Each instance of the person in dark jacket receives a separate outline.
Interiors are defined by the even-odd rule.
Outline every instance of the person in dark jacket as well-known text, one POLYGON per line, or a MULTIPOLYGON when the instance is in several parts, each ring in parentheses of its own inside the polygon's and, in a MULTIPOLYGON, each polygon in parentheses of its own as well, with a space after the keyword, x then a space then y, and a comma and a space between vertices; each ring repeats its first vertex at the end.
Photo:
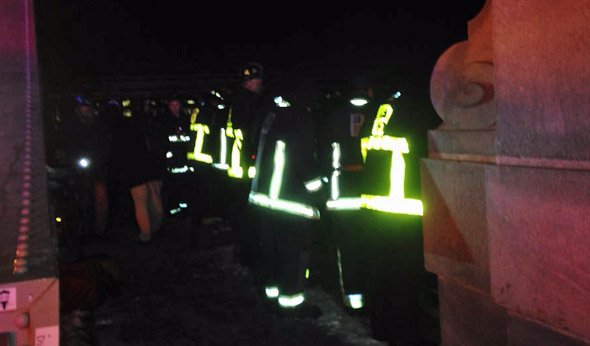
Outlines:
POLYGON ((374 338, 393 342, 418 344, 422 342, 424 323, 430 323, 430 314, 425 308, 428 295, 436 288, 433 276, 425 271, 422 232, 422 218, 423 208, 420 196, 419 160, 424 154, 426 136, 420 127, 420 120, 412 108, 411 99, 396 91, 381 101, 373 117, 366 122, 361 135, 361 152, 365 161, 361 182, 361 204, 366 246, 369 250, 365 259, 368 264, 366 278, 368 308, 374 338))
POLYGON ((133 201, 135 217, 140 232, 139 239, 144 242, 149 242, 153 234, 161 229, 164 213, 161 193, 164 170, 161 140, 162 135, 160 129, 149 126, 147 116, 137 110, 133 117, 121 118, 119 125, 119 132, 124 135, 120 140, 120 165, 122 180, 129 189, 133 201))
MULTIPOLYGON (((225 170, 217 170, 216 168, 227 168, 220 164, 221 148, 221 131, 225 131, 227 115, 227 108, 221 95, 216 90, 211 92, 201 95, 191 115, 190 129, 192 134, 189 150, 187 157, 195 170, 192 199, 193 211, 191 215, 191 234, 199 239, 204 235, 199 230, 203 225, 211 226, 219 230, 229 231, 226 223, 229 218, 226 199, 221 195, 223 184, 227 183, 228 178, 225 170)), ((199 246, 205 246, 210 241, 199 244, 199 246)))
POLYGON ((120 103, 116 99, 112 98, 105 105, 101 110, 100 117, 109 128, 112 135, 111 147, 113 148, 110 152, 107 165, 107 179, 106 179, 109 198, 109 207, 107 223, 107 232, 109 237, 115 236, 118 231, 119 218, 121 209, 120 199, 121 193, 126 188, 122 180, 122 171, 121 171, 123 160, 121 148, 123 148, 127 134, 120 125, 123 120, 122 108, 120 103))
POLYGON ((367 270, 365 260, 367 251, 364 239, 366 235, 362 228, 360 216, 361 200, 361 180, 364 163, 361 151, 361 139, 360 132, 365 122, 371 120, 374 114, 372 101, 373 97, 373 81, 369 76, 362 79, 357 77, 351 81, 347 91, 338 105, 327 111, 324 121, 321 139, 321 154, 322 169, 324 176, 328 178, 330 187, 326 207, 326 211, 323 216, 323 223, 328 238, 334 240, 335 250, 334 260, 338 269, 340 288, 343 295, 343 303, 349 308, 357 310, 364 308, 363 297, 365 290, 365 274, 367 270))
POLYGON ((261 126, 256 158, 256 177, 252 180, 249 202, 258 208, 262 215, 260 221, 261 225, 260 244, 262 260, 256 269, 259 285, 263 286, 266 297, 277 304, 284 313, 301 317, 318 317, 321 313, 320 308, 305 301, 305 293, 306 279, 309 273, 310 249, 312 233, 317 226, 320 215, 318 205, 321 200, 317 195, 322 186, 318 164, 316 159, 317 149, 314 133, 313 119, 307 105, 307 95, 295 94, 288 101, 292 106, 274 109, 268 112, 261 126))
POLYGON ((264 87, 264 69, 259 63, 249 63, 242 67, 239 74, 240 82, 238 89, 229 98, 230 109, 228 115, 225 131, 227 142, 228 165, 227 170, 228 175, 227 188, 228 202, 230 206, 230 223, 233 233, 238 239, 238 257, 243 264, 250 265, 254 261, 259 251, 256 244, 258 229, 255 225, 257 216, 248 209, 248 195, 250 188, 251 180, 255 175, 255 160, 258 141, 258 133, 263 117, 274 105, 264 87))
POLYGON ((93 229, 86 231, 96 236, 103 236, 106 231, 106 224, 108 213, 108 194, 106 185, 107 165, 111 147, 111 133, 108 127, 97 115, 97 106, 84 95, 80 95, 75 98, 74 116, 65 120, 64 127, 65 146, 63 150, 67 166, 76 173, 78 188, 82 190, 88 181, 92 185, 90 188, 94 203, 85 207, 94 211, 93 229))

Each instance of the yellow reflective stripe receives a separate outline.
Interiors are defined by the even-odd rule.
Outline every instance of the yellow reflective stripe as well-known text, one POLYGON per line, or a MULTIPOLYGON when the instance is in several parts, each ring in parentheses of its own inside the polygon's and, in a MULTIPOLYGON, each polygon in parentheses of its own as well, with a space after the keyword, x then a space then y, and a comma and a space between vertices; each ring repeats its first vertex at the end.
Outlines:
POLYGON ((241 155, 243 136, 241 129, 234 129, 232 132, 232 137, 234 138, 234 142, 232 147, 231 160, 231 164, 228 170, 228 176, 236 178, 242 178, 244 171, 241 165, 241 155))
POLYGON ((368 147, 369 137, 363 137, 365 138, 361 138, 361 152, 363 160, 363 162, 366 162, 366 159, 368 151, 368 147))
MULTIPOLYGON (((396 151, 392 151, 392 156, 390 172, 390 190, 389 197, 393 199, 399 200, 403 200, 405 197, 404 187, 405 173, 405 161, 402 154, 404 152, 396 151)), ((405 144, 407 145, 407 141, 405 144)))
POLYGON ((385 128, 393 114, 393 107, 389 104, 382 104, 379 108, 375 119, 373 125, 371 134, 374 136, 383 136, 385 128))
MULTIPOLYGON (((191 126, 191 130, 192 128, 192 124, 195 124, 200 110, 198 107, 195 107, 191 114, 190 122, 191 126)), ((194 100, 193 103, 194 105, 194 100)))
POLYGON ((230 107, 228 114, 228 117, 226 123, 226 128, 228 132, 228 137, 233 137, 233 133, 232 128, 233 130, 233 126, 232 119, 231 121, 233 111, 233 107, 230 107))
POLYGON ((227 131, 223 128, 221 128, 220 131, 220 151, 219 162, 213 165, 216 168, 225 170, 228 169, 227 160, 227 138, 225 132, 227 131))
POLYGON ((423 216, 423 205, 421 201, 422 200, 405 198, 401 199, 392 198, 387 196, 361 195, 362 203, 363 208, 386 212, 391 213, 423 216))
POLYGON ((190 127, 191 130, 196 132, 196 136, 194 149, 192 153, 188 152, 187 157, 189 159, 195 160, 209 164, 213 162, 213 159, 211 155, 202 152, 204 139, 205 135, 210 133, 210 130, 208 126, 204 124, 196 123, 198 124, 192 124, 190 127))
POLYGON ((278 199, 273 199, 268 196, 264 194, 251 192, 249 196, 249 202, 255 205, 271 209, 285 212, 291 214, 308 218, 309 219, 320 219, 320 214, 319 210, 311 206, 304 204, 296 202, 278 199))
POLYGON ((393 113, 392 105, 386 104, 380 106, 375 120, 373 126, 372 135, 361 139, 361 152, 365 161, 369 150, 380 150, 392 152, 392 158, 390 172, 390 190, 388 196, 361 195, 362 202, 360 207, 390 213, 414 215, 423 215, 423 203, 418 199, 413 199, 405 198, 405 191, 404 187, 405 175, 405 161, 403 155, 410 152, 409 145, 405 137, 396 137, 384 135, 384 130, 393 113))
POLYGON ((384 136, 369 136, 361 139, 361 147, 365 146, 367 150, 377 150, 392 151, 400 153, 409 153, 409 147, 408 143, 406 139, 402 137, 384 136))
POLYGON ((211 156, 207 154, 201 154, 203 153, 196 154, 192 153, 188 153, 187 156, 188 159, 194 160, 205 163, 210 164, 214 161, 213 160, 211 156))

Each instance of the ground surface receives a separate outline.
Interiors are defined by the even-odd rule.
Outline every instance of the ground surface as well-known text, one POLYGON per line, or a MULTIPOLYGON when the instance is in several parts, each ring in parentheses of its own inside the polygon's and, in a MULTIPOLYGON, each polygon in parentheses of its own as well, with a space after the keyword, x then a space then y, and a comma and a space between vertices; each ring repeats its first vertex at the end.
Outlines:
MULTIPOLYGON (((80 318, 97 345, 323 345, 386 345, 371 338, 368 318, 347 313, 336 299, 336 295, 329 293, 318 284, 309 288, 307 300, 320 306, 324 314, 317 319, 298 319, 284 316, 265 308, 262 298, 256 293, 250 271, 236 261, 231 243, 225 242, 203 248, 196 243, 196 238, 190 228, 190 219, 180 217, 171 220, 163 231, 155 235, 150 243, 141 243, 133 226, 121 227, 114 239, 91 243, 86 250, 87 255, 101 254, 109 256, 119 268, 119 286, 116 293, 109 292, 97 308, 80 318)), ((75 313, 63 313, 62 333, 69 345, 89 345, 88 338, 75 337, 75 313)), ((205 228, 200 232, 211 232, 210 228, 205 228)))

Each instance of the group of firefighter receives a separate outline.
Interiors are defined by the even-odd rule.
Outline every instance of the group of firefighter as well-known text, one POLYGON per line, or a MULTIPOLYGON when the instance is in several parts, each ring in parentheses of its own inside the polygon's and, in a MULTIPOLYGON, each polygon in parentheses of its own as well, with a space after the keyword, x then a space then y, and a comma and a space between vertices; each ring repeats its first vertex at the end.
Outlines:
POLYGON ((252 62, 240 70, 241 86, 233 95, 224 97, 215 91, 190 107, 189 131, 169 135, 169 141, 178 144, 178 151, 167 153, 169 174, 196 176, 197 183, 190 197, 194 229, 215 215, 227 219, 238 240, 239 258, 252 270, 260 292, 272 308, 287 314, 304 317, 318 317, 323 312, 306 299, 305 291, 313 275, 327 275, 333 267, 336 284, 348 311, 370 317, 374 338, 400 340, 418 338, 425 324, 434 324, 436 284, 424 270, 419 172, 420 147, 413 147, 417 136, 412 130, 413 115, 404 111, 403 96, 398 90, 376 98, 371 79, 353 80, 346 91, 330 94, 319 92, 313 85, 303 84, 272 95, 263 85, 265 76, 261 65, 252 62))

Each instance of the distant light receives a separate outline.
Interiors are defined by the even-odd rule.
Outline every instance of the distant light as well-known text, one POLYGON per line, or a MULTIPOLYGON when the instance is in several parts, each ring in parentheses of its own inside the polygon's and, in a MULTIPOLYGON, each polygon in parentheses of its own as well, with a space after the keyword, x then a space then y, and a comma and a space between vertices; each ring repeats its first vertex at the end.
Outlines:
POLYGON ((61 223, 62 221, 61 217, 56 217, 55 220, 56 222, 61 223))
POLYGON ((187 99, 187 104, 192 105, 196 104, 195 103, 195 101, 191 99, 189 99, 188 101, 187 99))
POLYGON ((220 104, 216 107, 218 107, 219 110, 220 108, 220 110, 225 108, 225 105, 224 104, 220 104))
POLYGON ((166 158, 170 158, 173 157, 173 153, 169 151, 166 153, 166 158))
POLYGON ((305 278, 308 279, 309 279, 310 275, 310 269, 308 268, 306 268, 305 274, 305 278))
POLYGON ((121 104, 122 104, 123 107, 129 107, 131 105, 131 101, 127 99, 128 100, 123 100, 121 104))
POLYGON ((128 109, 123 111, 123 116, 126 117, 132 117, 132 113, 131 110, 128 109))
POLYGON ((84 157, 78 160, 78 166, 82 168, 86 168, 89 167, 90 163, 90 160, 84 157))
POLYGON ((393 98, 397 99, 398 98, 401 96, 401 92, 398 91, 393 94, 393 98))
POLYGON ((179 207, 182 208, 187 208, 188 207, 187 203, 179 203, 179 207))
POLYGON ((350 103, 355 106, 360 107, 366 105, 368 102, 368 100, 364 98, 354 98, 350 100, 350 103))

